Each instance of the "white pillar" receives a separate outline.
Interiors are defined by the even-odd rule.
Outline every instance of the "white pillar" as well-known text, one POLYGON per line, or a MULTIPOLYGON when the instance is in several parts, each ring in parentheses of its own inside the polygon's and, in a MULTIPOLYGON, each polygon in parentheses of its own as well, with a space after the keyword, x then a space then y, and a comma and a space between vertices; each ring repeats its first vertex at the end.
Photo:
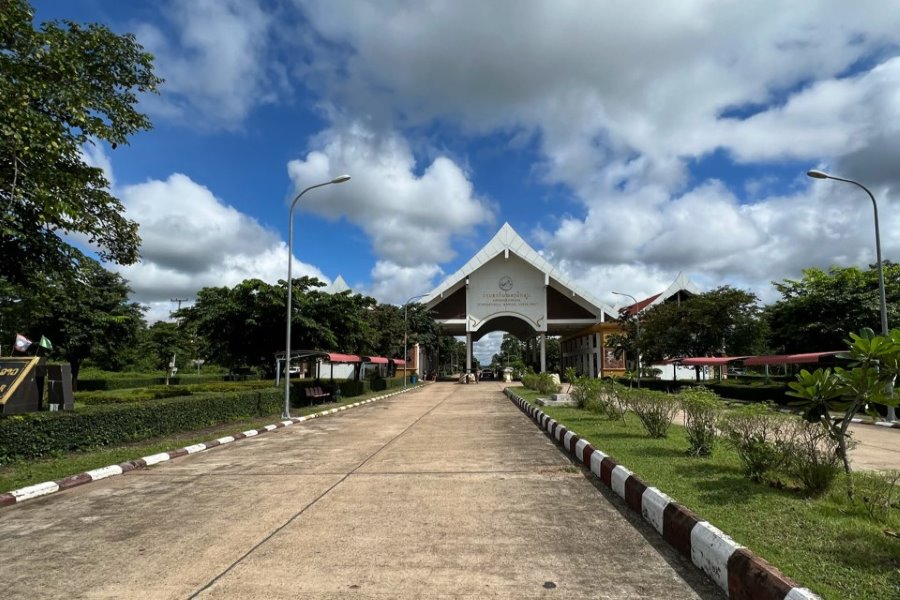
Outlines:
POLYGON ((466 337, 466 369, 467 373, 472 373, 472 351, 473 349, 472 334, 467 332, 466 337))
POLYGON ((546 372, 546 333, 542 333, 540 337, 540 361, 541 373, 546 372))

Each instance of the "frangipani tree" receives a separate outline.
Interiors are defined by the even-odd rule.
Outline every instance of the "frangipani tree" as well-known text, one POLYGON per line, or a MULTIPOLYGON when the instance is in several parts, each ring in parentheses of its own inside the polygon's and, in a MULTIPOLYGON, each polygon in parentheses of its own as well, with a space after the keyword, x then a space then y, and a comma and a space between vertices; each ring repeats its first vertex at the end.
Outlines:
POLYGON ((802 409, 804 418, 809 421, 821 423, 831 439, 835 442, 846 473, 851 471, 848 453, 848 427, 856 414, 861 408, 876 416, 872 404, 899 405, 891 387, 900 366, 900 330, 892 330, 889 335, 876 335, 870 328, 864 328, 857 334, 850 333, 849 350, 837 356, 849 360, 848 368, 839 367, 822 369, 811 372, 803 369, 797 377, 797 381, 789 383, 791 390, 787 394, 800 399, 790 404, 802 409))

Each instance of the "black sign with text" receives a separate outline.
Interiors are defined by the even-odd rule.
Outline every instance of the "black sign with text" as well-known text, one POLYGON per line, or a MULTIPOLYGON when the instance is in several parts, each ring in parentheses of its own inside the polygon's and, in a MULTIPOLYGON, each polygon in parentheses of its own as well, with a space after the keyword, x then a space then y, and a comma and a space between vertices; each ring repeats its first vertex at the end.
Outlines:
POLYGON ((35 383, 36 368, 40 361, 39 357, 1 357, 0 362, 0 407, 4 414, 37 410, 38 394, 35 383))

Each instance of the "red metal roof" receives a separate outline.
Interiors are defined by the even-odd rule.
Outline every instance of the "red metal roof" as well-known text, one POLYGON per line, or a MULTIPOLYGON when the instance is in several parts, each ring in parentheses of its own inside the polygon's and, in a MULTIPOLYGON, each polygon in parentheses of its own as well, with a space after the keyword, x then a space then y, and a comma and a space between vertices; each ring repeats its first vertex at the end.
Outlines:
POLYGON ((359 356, 355 355, 336 353, 324 353, 328 360, 333 363, 352 363, 361 362, 361 358, 359 356))
POLYGON ((364 357, 366 362, 376 364, 388 364, 389 360, 384 357, 379 357, 364 357))
POLYGON ((748 358, 747 356, 730 357, 726 356, 724 357, 697 357, 685 358, 681 361, 683 365, 694 366, 716 366, 726 364, 735 361, 739 361, 748 358))
POLYGON ((645 308, 659 297, 661 293, 656 294, 629 306, 625 310, 628 315, 633 315, 645 308))
POLYGON ((406 361, 402 359, 395 358, 390 360, 396 365, 400 366, 404 366, 406 365, 406 361))
POLYGON ((772 365, 777 364, 795 364, 818 363, 823 356, 832 356, 837 354, 841 351, 829 351, 823 352, 781 355, 755 356, 747 358, 744 362, 744 366, 772 365))

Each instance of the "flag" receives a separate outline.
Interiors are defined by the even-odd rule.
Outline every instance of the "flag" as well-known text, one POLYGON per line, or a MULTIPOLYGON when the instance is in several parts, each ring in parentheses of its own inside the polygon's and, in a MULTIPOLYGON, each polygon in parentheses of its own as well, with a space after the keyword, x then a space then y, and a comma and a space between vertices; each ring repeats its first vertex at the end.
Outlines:
POLYGON ((24 353, 32 344, 32 342, 24 336, 17 333, 15 342, 14 347, 16 351, 24 353))
POLYGON ((38 345, 42 348, 46 349, 47 351, 51 351, 52 349, 52 344, 49 339, 42 335, 38 345))

